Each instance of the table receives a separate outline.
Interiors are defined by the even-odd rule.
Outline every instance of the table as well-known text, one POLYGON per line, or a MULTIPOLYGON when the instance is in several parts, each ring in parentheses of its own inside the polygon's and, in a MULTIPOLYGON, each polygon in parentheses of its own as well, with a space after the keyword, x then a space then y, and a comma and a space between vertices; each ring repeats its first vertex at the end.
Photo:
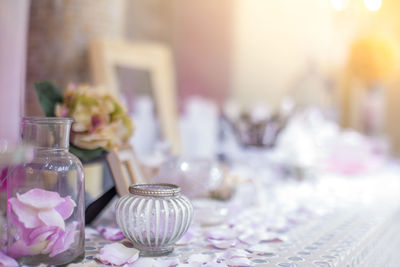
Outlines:
MULTIPOLYGON (((249 266, 398 266, 400 255, 397 250, 400 245, 400 165, 391 162, 372 172, 351 176, 329 173, 319 173, 315 179, 300 181, 288 180, 280 181, 265 178, 265 172, 251 183, 240 185, 233 199, 225 203, 231 212, 224 220, 222 224, 211 226, 201 226, 195 220, 190 229, 191 238, 178 244, 173 253, 160 259, 178 261, 182 263, 198 260, 206 262, 223 257, 222 263, 231 263, 235 266, 235 259, 229 259, 228 253, 244 253, 249 266), (212 237, 223 234, 228 243, 232 241, 232 247, 225 249, 215 248, 212 237)), ((90 262, 101 247, 112 242, 103 239, 93 228, 87 227, 86 256, 84 262, 90 262)), ((110 207, 95 224, 106 225, 112 223, 112 207, 110 207)))

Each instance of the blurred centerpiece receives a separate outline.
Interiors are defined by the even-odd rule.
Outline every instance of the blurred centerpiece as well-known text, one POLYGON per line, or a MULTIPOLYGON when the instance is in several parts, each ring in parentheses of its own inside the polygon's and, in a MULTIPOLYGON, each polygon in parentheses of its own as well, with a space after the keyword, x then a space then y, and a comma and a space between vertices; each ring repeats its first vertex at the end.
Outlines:
MULTIPOLYGON (((387 38, 377 35, 367 35, 359 38, 354 41, 351 48, 348 63, 348 68, 349 74, 357 83, 361 85, 362 90, 360 90, 361 100, 361 107, 356 111, 360 117, 358 122, 365 133, 371 135, 377 135, 381 134, 384 126, 385 108, 385 99, 383 90, 386 86, 388 82, 395 72, 397 65, 397 59, 396 48, 394 42, 387 38)), ((350 110, 351 103, 348 99, 347 104, 350 110)))
POLYGON ((284 128, 294 109, 294 103, 283 101, 279 110, 278 110, 273 113, 264 105, 256 105, 249 110, 245 110, 233 105, 226 105, 224 112, 224 117, 231 127, 236 138, 239 144, 244 147, 256 147, 269 148, 273 147, 279 134, 284 128))

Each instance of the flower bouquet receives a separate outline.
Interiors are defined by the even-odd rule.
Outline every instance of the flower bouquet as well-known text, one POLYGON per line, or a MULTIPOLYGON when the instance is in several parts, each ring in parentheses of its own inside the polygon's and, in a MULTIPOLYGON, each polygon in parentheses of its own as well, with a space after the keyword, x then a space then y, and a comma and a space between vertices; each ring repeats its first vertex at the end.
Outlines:
POLYGON ((71 143, 70 148, 70 152, 74 154, 84 162, 89 161, 98 157, 113 147, 117 147, 128 141, 132 134, 134 129, 133 124, 125 109, 117 99, 100 88, 92 87, 88 85, 77 85, 69 84, 63 95, 61 90, 48 81, 35 83, 35 87, 39 100, 41 106, 46 116, 51 117, 69 117, 74 119, 71 130, 70 136, 71 143))

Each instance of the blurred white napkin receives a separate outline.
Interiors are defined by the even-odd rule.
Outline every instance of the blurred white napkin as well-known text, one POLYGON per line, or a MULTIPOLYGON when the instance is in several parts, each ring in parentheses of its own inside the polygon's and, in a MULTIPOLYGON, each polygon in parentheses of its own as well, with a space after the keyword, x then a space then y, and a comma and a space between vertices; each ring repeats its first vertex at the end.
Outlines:
POLYGON ((185 105, 185 112, 180 121, 180 133, 181 135, 183 156, 191 158, 213 158, 217 155, 219 130, 218 126, 219 116, 217 107, 215 103, 209 100, 199 97, 193 97, 188 99, 185 105))
POLYGON ((149 97, 139 97, 135 103, 135 112, 131 116, 133 120, 135 127, 133 136, 131 139, 131 144, 135 149, 136 153, 140 156, 145 156, 151 154, 155 149, 155 144, 157 144, 158 138, 158 123, 155 116, 154 111, 154 107, 153 100, 149 97))

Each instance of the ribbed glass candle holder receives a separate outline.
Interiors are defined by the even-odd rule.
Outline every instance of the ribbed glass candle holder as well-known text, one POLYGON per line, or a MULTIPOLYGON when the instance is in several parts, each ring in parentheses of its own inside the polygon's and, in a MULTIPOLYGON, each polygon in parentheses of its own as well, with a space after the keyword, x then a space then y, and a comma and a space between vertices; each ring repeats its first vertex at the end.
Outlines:
POLYGON ((167 254, 173 251, 173 246, 186 232, 192 220, 193 210, 192 204, 185 196, 181 195, 179 186, 169 184, 139 184, 130 186, 129 190, 130 194, 124 196, 116 203, 116 216, 117 222, 122 231, 129 240, 133 243, 134 247, 140 250, 140 256, 158 256, 167 254))

